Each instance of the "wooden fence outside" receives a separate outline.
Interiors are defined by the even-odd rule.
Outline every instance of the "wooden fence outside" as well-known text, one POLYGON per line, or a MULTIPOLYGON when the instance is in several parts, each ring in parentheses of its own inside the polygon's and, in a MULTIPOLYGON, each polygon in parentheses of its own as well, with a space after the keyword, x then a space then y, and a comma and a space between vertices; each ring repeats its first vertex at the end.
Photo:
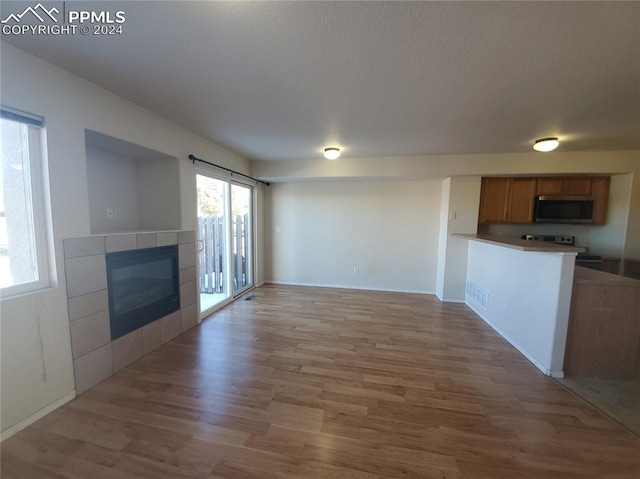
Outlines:
MULTIPOLYGON (((198 217, 198 237, 200 241, 199 262, 199 276, 200 292, 209 294, 226 292, 224 280, 224 271, 226 259, 224 246, 226 240, 225 223, 222 217, 198 217)), ((248 215, 234 215, 232 219, 232 242, 231 247, 233 254, 233 259, 231 267, 233 285, 235 290, 241 289, 248 284, 247 263, 249 220, 248 215)))

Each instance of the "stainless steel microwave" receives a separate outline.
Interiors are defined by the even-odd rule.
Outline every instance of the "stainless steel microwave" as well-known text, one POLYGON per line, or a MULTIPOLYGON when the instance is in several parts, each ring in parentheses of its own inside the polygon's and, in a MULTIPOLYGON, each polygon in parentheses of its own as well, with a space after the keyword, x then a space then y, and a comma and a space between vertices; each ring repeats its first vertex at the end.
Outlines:
POLYGON ((594 201, 592 197, 580 196, 538 196, 535 201, 534 218, 534 223, 567 223, 588 224, 592 222, 593 218, 593 207, 594 201))

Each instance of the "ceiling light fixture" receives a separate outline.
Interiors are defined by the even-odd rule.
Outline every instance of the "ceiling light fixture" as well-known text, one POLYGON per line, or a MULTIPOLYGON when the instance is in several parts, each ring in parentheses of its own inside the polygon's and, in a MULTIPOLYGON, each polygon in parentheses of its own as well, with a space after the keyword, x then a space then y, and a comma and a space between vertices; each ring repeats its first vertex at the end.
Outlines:
POLYGON ((325 148, 324 151, 324 156, 325 158, 330 160, 334 160, 340 157, 340 150, 337 148, 334 147, 330 148, 325 148))
POLYGON ((534 150, 541 152, 549 152, 557 148, 559 144, 558 138, 554 137, 545 138, 539 139, 535 141, 533 146, 534 150))

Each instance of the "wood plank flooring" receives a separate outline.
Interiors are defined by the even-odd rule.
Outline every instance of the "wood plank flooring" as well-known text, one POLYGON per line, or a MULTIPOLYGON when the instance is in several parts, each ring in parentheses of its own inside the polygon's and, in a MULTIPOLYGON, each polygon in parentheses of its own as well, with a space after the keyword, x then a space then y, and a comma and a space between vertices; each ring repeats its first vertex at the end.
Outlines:
POLYGON ((263 479, 322 478, 367 479, 416 478, 539 478, 640 477, 640 440, 544 376, 464 305, 441 303, 433 296, 268 285, 251 291, 252 300, 239 300, 1 444, 1 478, 259 478, 263 479))

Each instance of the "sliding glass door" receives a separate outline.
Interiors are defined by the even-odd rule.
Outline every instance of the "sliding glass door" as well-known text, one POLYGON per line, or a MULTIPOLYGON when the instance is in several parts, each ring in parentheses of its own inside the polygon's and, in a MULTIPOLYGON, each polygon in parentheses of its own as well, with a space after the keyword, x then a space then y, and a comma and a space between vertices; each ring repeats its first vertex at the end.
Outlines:
POLYGON ((253 286, 252 271, 251 265, 253 265, 251 223, 252 188, 250 187, 238 184, 231 184, 232 243, 233 257, 233 291, 237 294, 253 286))
POLYGON ((202 317, 253 286, 252 187, 216 178, 205 172, 197 173, 198 228, 197 233, 199 256, 200 313, 202 317))

